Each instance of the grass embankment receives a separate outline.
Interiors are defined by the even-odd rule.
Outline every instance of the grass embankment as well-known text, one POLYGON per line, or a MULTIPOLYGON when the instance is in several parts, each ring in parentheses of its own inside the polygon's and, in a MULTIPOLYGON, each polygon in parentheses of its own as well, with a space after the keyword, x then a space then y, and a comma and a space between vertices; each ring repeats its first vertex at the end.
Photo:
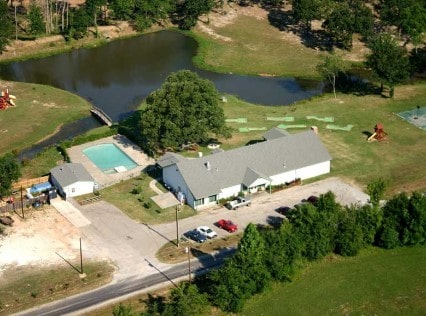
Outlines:
POLYGON ((110 282, 112 278, 113 267, 107 263, 102 263, 84 262, 83 270, 86 276, 81 277, 78 271, 80 268, 80 263, 76 262, 72 264, 78 268, 67 267, 69 268, 57 267, 14 267, 4 271, 1 277, 0 298, 0 315, 9 315, 39 305, 50 302, 99 287, 110 282))
POLYGON ((424 247, 419 246, 411 248, 400 248, 392 250, 386 250, 374 248, 362 252, 358 256, 349 258, 331 257, 311 264, 300 273, 292 283, 276 283, 272 288, 250 300, 243 310, 242 315, 377 315, 423 315, 426 309, 426 270, 424 264, 426 260, 426 252, 424 247))
POLYGON ((54 133, 64 124, 69 123, 83 117, 90 115, 90 104, 82 98, 66 91, 51 87, 42 85, 25 83, 0 81, 0 90, 9 88, 9 93, 16 96, 16 106, 7 108, 6 110, 0 110, 0 134, 1 138, 0 147, 0 155, 13 150, 17 151, 27 148, 54 133))

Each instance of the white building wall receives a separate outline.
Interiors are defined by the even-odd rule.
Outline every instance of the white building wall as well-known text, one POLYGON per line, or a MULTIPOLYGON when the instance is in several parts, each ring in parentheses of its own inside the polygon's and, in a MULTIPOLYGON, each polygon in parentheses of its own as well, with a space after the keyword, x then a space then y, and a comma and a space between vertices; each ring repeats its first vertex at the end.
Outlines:
POLYGON ((66 195, 66 197, 73 197, 82 195, 90 193, 93 193, 94 187, 94 182, 92 181, 80 181, 75 183, 74 183, 63 188, 63 191, 66 195))
POLYGON ((226 188, 222 189, 220 194, 219 195, 218 199, 223 199, 228 198, 232 196, 236 196, 241 192, 242 186, 243 185, 239 184, 226 188))
POLYGON ((320 163, 302 168, 297 170, 297 177, 302 179, 307 179, 311 178, 331 172, 330 171, 330 161, 320 163))
POLYGON ((185 196, 187 204, 193 207, 194 205, 194 198, 191 193, 179 171, 177 169, 176 165, 166 166, 162 171, 163 173, 163 181, 164 181, 174 190, 178 192, 182 192, 185 196))

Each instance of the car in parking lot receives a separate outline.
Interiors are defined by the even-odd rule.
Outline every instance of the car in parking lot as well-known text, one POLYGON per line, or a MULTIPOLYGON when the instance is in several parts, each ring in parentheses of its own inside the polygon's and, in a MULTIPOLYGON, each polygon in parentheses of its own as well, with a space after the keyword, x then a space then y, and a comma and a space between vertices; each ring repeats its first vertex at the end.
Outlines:
POLYGON ((216 224, 218 227, 223 229, 231 233, 236 232, 238 229, 237 225, 235 224, 230 220, 220 219, 216 224))
POLYGON ((205 242, 207 239, 208 238, 201 233, 195 229, 193 229, 183 234, 185 237, 190 239, 196 242, 201 243, 205 242))
POLYGON ((217 237, 217 233, 207 226, 200 226, 196 228, 196 231, 200 232, 201 234, 210 239, 217 237))
POLYGON ((275 211, 283 215, 286 215, 291 209, 290 207, 286 206, 283 206, 276 208, 275 211))
POLYGON ((313 204, 311 205, 316 205, 318 203, 319 197, 314 195, 309 196, 306 200, 307 202, 313 204))

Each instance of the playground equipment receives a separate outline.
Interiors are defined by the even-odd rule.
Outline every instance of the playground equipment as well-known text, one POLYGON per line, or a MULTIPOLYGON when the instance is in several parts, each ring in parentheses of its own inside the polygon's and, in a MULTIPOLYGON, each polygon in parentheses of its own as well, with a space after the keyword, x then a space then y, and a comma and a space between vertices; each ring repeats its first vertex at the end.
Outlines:
POLYGON ((368 137, 367 141, 369 142, 377 140, 378 141, 382 141, 386 139, 387 133, 383 130, 383 126, 381 123, 377 123, 375 126, 375 130, 373 134, 372 135, 368 137))
POLYGON ((15 106, 14 100, 17 98, 13 95, 9 94, 9 89, 5 89, 7 90, 1 92, 0 101, 0 109, 5 109, 10 106, 15 106))

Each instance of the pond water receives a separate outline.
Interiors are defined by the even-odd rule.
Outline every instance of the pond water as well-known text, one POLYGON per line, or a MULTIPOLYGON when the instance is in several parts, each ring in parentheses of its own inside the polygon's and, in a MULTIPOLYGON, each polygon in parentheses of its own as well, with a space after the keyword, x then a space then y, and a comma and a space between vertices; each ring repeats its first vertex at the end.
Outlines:
MULTIPOLYGON (((255 104, 274 105, 286 105, 321 93, 323 86, 321 82, 306 80, 299 80, 292 78, 275 78, 215 73, 198 69, 192 64, 192 58, 196 53, 198 43, 195 40, 180 33, 171 31, 164 31, 115 41, 96 48, 74 50, 70 52, 45 58, 4 64, 0 65, 0 77, 5 80, 28 82, 51 85, 78 94, 106 112, 115 122, 120 121, 134 111, 144 98, 150 93, 161 86, 165 79, 170 73, 183 69, 188 69, 196 72, 202 77, 213 81, 220 93, 230 93, 255 104)), ((78 121, 59 133, 59 138, 66 138, 83 131, 78 121)), ((98 123, 94 120, 84 119, 84 129, 96 127, 98 123)))

